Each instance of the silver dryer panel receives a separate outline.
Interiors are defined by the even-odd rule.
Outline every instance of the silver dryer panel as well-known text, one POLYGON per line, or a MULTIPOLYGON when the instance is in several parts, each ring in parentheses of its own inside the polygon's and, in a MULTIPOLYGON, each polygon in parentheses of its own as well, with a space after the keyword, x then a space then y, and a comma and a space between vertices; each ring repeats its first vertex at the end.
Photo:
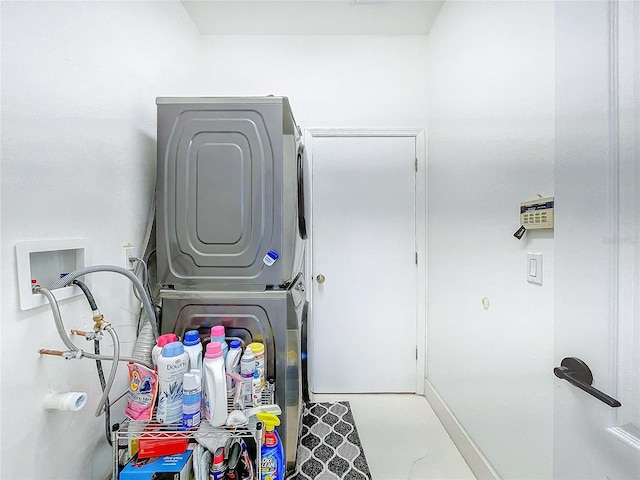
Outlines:
POLYGON ((287 284, 300 271, 302 258, 298 216, 298 179, 296 159, 299 133, 286 97, 258 97, 252 98, 158 98, 157 262, 158 282, 162 285, 173 285, 177 289, 262 289, 266 286, 287 284), (269 251, 275 251, 280 258, 270 267, 264 260, 269 251))

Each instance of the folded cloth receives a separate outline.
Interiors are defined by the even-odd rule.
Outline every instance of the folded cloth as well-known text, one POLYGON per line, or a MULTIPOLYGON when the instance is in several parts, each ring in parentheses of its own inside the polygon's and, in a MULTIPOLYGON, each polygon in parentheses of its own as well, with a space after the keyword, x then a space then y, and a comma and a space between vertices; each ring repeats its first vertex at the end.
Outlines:
POLYGON ((200 480, 201 476, 200 475, 200 462, 199 462, 202 450, 202 446, 198 444, 197 443, 193 449, 193 461, 194 479, 196 480, 200 480))
POLYGON ((199 444, 197 444, 193 451, 194 459, 193 463, 194 471, 194 476, 195 480, 209 480, 209 473, 211 461, 211 453, 206 448, 199 444))
POLYGON ((219 431, 219 427, 213 427, 206 421, 202 421, 198 429, 198 435, 196 437, 197 442, 210 452, 215 452, 220 447, 224 447, 229 437, 215 433, 219 431))
POLYGON ((254 479, 260 475, 254 470, 253 461, 257 454, 257 444, 255 439, 250 434, 248 429, 239 428, 234 430, 237 435, 242 435, 243 438, 233 437, 229 438, 229 432, 221 432, 219 427, 212 427, 208 422, 202 421, 198 429, 198 434, 195 438, 198 443, 194 449, 194 468, 195 480, 209 480, 209 472, 212 460, 212 453, 216 451, 219 447, 224 447, 225 452, 230 452, 232 444, 238 442, 242 447, 242 452, 240 458, 239 470, 243 479, 254 479))

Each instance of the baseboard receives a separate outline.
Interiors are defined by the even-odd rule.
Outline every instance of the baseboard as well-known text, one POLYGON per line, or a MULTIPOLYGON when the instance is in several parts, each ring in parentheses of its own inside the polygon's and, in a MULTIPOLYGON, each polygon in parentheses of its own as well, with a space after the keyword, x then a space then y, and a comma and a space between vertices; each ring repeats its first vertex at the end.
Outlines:
POLYGON ((428 379, 425 379, 424 386, 424 395, 447 432, 471 470, 478 480, 501 480, 498 474, 470 437, 435 389, 428 379))

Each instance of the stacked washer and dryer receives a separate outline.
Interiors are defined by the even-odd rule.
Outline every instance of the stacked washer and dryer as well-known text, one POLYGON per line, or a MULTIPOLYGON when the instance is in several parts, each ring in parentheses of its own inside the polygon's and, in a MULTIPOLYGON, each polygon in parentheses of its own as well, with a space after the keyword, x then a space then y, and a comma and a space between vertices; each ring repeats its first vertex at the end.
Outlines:
POLYGON ((177 98, 157 98, 158 130, 158 172, 156 222, 157 273, 162 308, 160 333, 175 333, 182 338, 187 330, 199 330, 203 344, 209 343, 211 326, 224 325, 227 339, 240 339, 244 346, 259 341, 265 345, 266 377, 275 379, 275 399, 282 410, 280 433, 289 469, 294 468, 302 400, 305 340, 300 335, 306 328, 307 303, 304 282, 305 246, 307 235, 306 161, 299 128, 296 124, 287 97, 177 98))

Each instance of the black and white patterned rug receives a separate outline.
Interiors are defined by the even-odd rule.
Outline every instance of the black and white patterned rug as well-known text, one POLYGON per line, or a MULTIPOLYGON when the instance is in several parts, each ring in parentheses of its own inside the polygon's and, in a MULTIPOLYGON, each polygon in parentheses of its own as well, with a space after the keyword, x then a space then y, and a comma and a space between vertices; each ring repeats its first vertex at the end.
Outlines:
POLYGON ((297 451, 297 462, 295 470, 286 480, 371 480, 371 476, 359 437, 349 402, 337 402, 306 403, 303 409, 301 436, 297 451))

